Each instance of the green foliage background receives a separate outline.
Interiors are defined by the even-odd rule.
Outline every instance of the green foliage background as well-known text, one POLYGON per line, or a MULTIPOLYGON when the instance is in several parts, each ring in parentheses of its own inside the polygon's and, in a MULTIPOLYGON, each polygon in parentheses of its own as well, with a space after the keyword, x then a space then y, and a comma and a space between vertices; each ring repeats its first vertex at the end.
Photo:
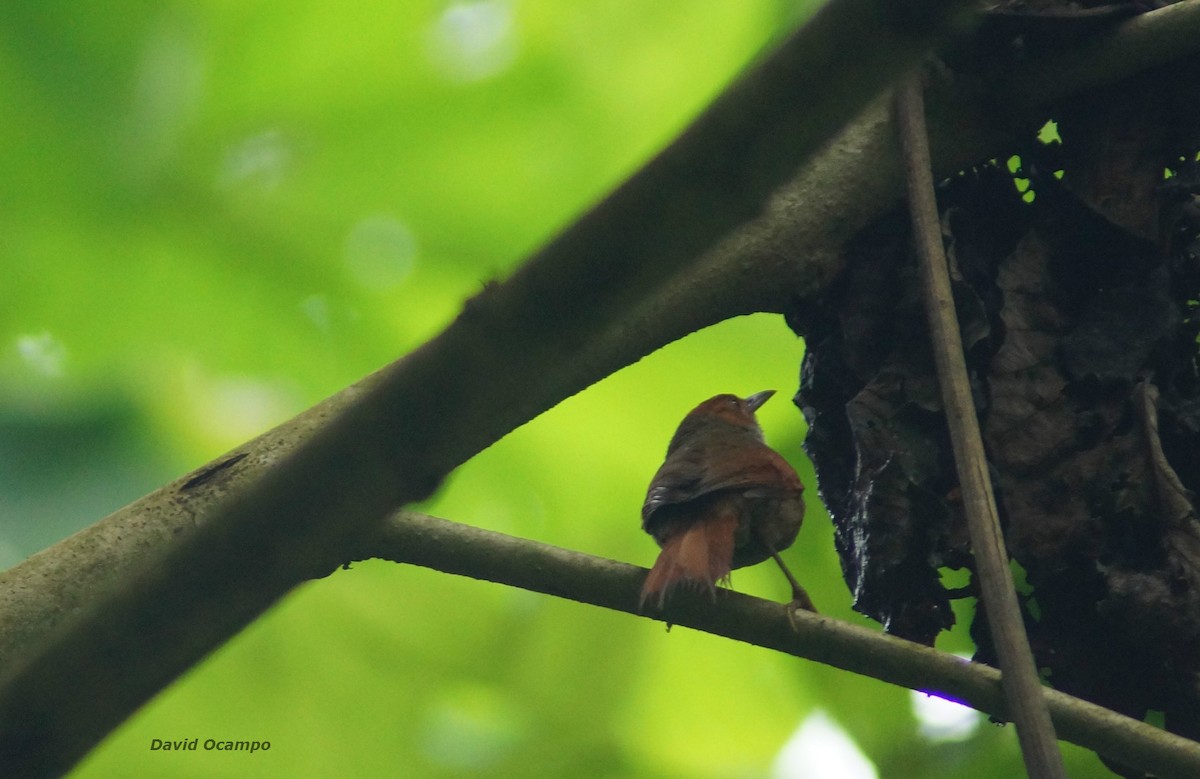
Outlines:
MULTIPOLYGON (((0 424, 0 564, 7 566, 223 452, 411 349, 439 330, 484 281, 503 275, 660 147, 759 52, 812 9, 782 0, 558 3, 541 0, 472 2, 114 2, 101 4, 5 3, 0 14, 0 424)), ((304 587, 146 707, 89 757, 75 776, 743 777, 804 775, 772 766, 783 744, 807 715, 822 708, 849 733, 885 777, 1015 776, 1020 764, 1011 730, 983 726, 967 742, 935 744, 918 736, 907 691, 660 623, 415 568, 368 562, 304 587), (272 749, 255 755, 150 751, 151 739, 269 739, 272 749)), ((799 467, 815 499, 815 482, 800 449, 804 421, 790 404, 803 348, 777 317, 730 321, 669 347, 564 403, 460 468, 424 510, 453 519, 648 566, 656 547, 638 528, 639 502, 676 423, 695 403, 715 393, 781 390, 761 415, 769 440, 799 467)), ((816 506, 789 557, 824 612, 853 620, 826 518, 816 506)), ((781 600, 787 591, 774 570, 738 571, 736 588, 781 600)), ((1073 776, 1100 771, 1094 757, 1072 749, 1073 776)), ((944 647, 969 652, 965 637, 948 636, 944 647)))

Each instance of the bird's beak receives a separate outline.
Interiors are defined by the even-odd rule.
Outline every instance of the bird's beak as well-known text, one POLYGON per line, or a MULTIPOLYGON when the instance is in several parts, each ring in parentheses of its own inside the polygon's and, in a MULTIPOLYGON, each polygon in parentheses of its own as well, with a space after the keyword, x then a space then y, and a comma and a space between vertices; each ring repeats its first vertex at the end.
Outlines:
POLYGON ((766 390, 747 397, 744 401, 751 412, 755 412, 760 407, 775 394, 776 390, 766 390))

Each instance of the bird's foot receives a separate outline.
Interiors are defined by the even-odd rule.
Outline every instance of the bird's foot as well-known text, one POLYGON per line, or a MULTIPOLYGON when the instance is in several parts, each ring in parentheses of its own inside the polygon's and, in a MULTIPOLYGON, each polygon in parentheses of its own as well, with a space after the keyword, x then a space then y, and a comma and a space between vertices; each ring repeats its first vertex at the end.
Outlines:
POLYGON ((794 632, 799 632, 799 626, 797 621, 797 617, 800 611, 806 611, 816 614, 820 614, 805 590, 797 584, 793 590, 793 598, 785 607, 788 620, 794 632))

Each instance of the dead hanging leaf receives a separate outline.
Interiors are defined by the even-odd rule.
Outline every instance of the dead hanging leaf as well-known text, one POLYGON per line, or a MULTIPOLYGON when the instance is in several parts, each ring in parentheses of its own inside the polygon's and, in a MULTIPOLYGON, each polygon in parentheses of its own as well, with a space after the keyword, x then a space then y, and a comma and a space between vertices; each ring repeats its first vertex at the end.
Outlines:
POLYGON ((1127 285, 1101 291, 1092 298, 1070 334, 1062 343, 1063 365, 1068 374, 1081 378, 1093 377, 1103 382, 1122 381, 1132 383, 1152 360, 1152 349, 1174 330, 1180 318, 1179 309, 1169 295, 1169 277, 1164 268, 1155 272, 1147 284, 1127 285))
POLYGON ((989 380, 991 399, 986 425, 987 442, 998 463, 1015 472, 1035 471, 1043 466, 1074 439, 1069 402, 1065 395, 1066 383, 1055 358, 1059 342, 1069 330, 1069 321, 1056 307, 1049 292, 1048 249, 1035 231, 1031 232, 1018 245, 1011 256, 1000 265, 996 282, 1003 295, 1004 305, 1000 312, 1006 336, 990 365, 989 380))
POLYGON ((845 406, 856 448, 854 481, 849 497, 845 528, 870 531, 848 539, 841 533, 844 569, 850 575, 857 609, 876 615, 889 632, 931 645, 938 632, 952 626, 954 618, 936 570, 930 564, 943 546, 944 521, 938 517, 938 500, 925 486, 941 478, 940 447, 925 436, 939 409, 936 386, 931 386, 927 376, 912 377, 903 364, 891 361, 845 406))
POLYGON ((938 634, 955 623, 947 594, 940 584, 937 569, 929 564, 938 543, 936 498, 914 487, 895 460, 888 460, 874 467, 860 469, 849 526, 862 526, 868 522, 875 527, 869 537, 839 544, 844 563, 849 558, 852 563, 847 572, 855 577, 849 580, 858 611, 881 614, 881 623, 887 632, 931 645, 938 634), (880 599, 880 593, 888 593, 889 597, 880 599))
MULTIPOLYGON (((950 447, 942 420, 940 396, 928 346, 925 321, 914 282, 903 218, 897 218, 863 234, 853 248, 854 258, 826 315, 814 318, 809 333, 798 401, 811 427, 805 447, 818 466, 818 481, 834 522, 836 547, 857 610, 879 621, 890 632, 928 645, 954 622, 948 595, 940 580, 940 567, 961 568, 969 561, 961 512, 944 498, 954 486, 950 447)), ((962 323, 978 344, 991 332, 984 305, 964 279, 979 272, 980 254, 968 255, 954 289, 961 298, 962 323)))

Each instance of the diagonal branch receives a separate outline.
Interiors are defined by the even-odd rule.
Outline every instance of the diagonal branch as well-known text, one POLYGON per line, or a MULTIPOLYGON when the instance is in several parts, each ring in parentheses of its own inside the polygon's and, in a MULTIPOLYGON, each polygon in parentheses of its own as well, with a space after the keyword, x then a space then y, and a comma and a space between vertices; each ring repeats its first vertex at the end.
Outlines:
MULTIPOLYGON (((1005 721, 1011 719, 997 670, 928 647, 819 615, 804 612, 796 615, 794 628, 783 605, 727 590, 720 590, 715 603, 704 592, 680 592, 656 619, 753 644, 901 686, 949 697, 1005 721)), ((376 535, 357 546, 356 558, 376 557, 509 585, 636 615, 639 591, 645 572, 643 568, 427 516, 405 512, 391 517, 376 535)), ((1200 776, 1200 744, 1057 691, 1041 689, 1047 706, 1061 737, 1162 777, 1184 779, 1200 776)))

